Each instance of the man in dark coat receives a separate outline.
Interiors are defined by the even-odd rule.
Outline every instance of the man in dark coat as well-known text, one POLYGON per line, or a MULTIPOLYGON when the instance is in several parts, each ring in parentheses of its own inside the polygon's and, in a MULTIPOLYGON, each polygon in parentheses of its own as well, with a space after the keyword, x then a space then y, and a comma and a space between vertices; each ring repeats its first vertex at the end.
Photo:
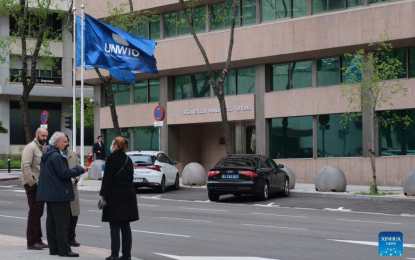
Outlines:
POLYGON ((64 134, 60 132, 55 132, 52 136, 49 142, 50 148, 42 155, 38 185, 37 197, 37 201, 42 202, 47 202, 47 211, 46 228, 50 254, 55 255, 71 257, 77 257, 80 255, 72 252, 67 240, 70 214, 70 201, 74 201, 74 193, 71 178, 76 177, 82 174, 86 171, 87 167, 80 166, 70 169, 69 168, 67 160, 62 156, 61 151, 64 150, 68 142, 64 134))
POLYGON ((98 140, 93 146, 93 153, 95 154, 96 160, 105 160, 105 148, 103 143, 102 142, 102 136, 98 136, 97 140, 98 140))

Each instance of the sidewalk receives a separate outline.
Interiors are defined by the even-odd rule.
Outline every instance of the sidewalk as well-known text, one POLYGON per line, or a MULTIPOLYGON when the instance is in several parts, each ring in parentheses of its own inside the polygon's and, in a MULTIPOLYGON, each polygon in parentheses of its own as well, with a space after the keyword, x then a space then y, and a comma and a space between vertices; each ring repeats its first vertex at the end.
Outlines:
MULTIPOLYGON (((0 234, 0 241, 1 259, 25 259, 38 260, 59 259, 60 257, 55 255, 55 256, 50 255, 48 249, 38 250, 27 250, 26 239, 22 237, 9 236, 0 234)), ((110 255, 110 250, 92 247, 82 246, 76 248, 72 248, 73 252, 79 253, 80 257, 75 259, 95 260, 100 259, 100 260, 104 259, 110 255)), ((131 257, 135 260, 140 260, 137 258, 131 257)))
MULTIPOLYGON (((404 201, 415 202, 415 196, 404 196, 402 187, 398 187, 378 186, 379 193, 393 193, 393 195, 373 196, 358 194, 361 192, 369 192, 369 186, 348 185, 345 192, 319 192, 315 190, 315 185, 306 183, 296 183, 294 189, 290 190, 290 196, 297 197, 320 197, 327 198, 350 199, 370 200, 391 201, 404 201)), ((97 180, 83 180, 82 186, 78 182, 78 189, 81 193, 86 192, 98 193, 101 186, 101 181, 97 180)), ((0 170, 0 186, 2 181, 9 180, 15 180, 20 179, 21 171, 12 171, 11 173, 7 173, 7 171, 0 170)), ((180 184, 181 189, 206 189, 206 186, 198 186, 196 187, 184 186, 180 184)))

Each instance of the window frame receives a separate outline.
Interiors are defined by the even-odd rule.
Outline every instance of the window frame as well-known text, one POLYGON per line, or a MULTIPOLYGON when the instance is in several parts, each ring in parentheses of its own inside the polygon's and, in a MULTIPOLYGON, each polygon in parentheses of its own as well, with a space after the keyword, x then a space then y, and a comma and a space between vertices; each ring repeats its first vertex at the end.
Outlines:
MULTIPOLYGON (((292 72, 292 68, 291 64, 295 62, 302 62, 311 61, 311 74, 315 73, 313 67, 313 60, 318 60, 316 59, 312 59, 310 60, 306 60, 290 61, 288 62, 271 64, 270 67, 270 73, 271 79, 273 76, 273 66, 276 65, 289 65, 288 78, 288 83, 290 87, 290 89, 284 90, 270 90, 270 92, 285 91, 289 91, 293 90, 292 85, 291 78, 292 72)), ((311 82, 311 86, 306 88, 312 88, 313 86, 313 82, 311 82)), ((295 90, 300 90, 296 88, 295 90)), ((299 89, 303 89, 305 88, 301 88, 299 89)), ((273 81, 270 82, 273 83, 273 81)), ((271 85, 270 87, 272 87, 271 85)))
MULTIPOLYGON (((145 79, 147 80, 141 80, 134 82, 133 93, 133 100, 134 98, 133 104, 146 104, 160 102, 160 98, 158 101, 150 101, 150 81, 153 80, 158 80, 159 83, 159 79, 145 79), (136 103, 135 100, 136 86, 135 84, 139 82, 143 82, 144 81, 146 82, 146 102, 140 103, 136 103)), ((159 91, 160 89, 160 83, 159 85, 159 91)), ((160 92, 159 94, 159 99, 160 97, 160 92)))

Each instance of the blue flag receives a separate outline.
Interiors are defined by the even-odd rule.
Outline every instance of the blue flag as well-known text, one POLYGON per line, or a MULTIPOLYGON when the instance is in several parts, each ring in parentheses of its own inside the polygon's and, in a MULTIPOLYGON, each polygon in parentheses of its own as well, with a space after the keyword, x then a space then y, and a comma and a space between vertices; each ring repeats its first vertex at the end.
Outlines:
MULTIPOLYGON (((154 51, 156 42, 131 34, 97 20, 86 14, 84 41, 85 46, 84 51, 85 56, 84 59, 85 66, 89 66, 107 69, 119 80, 124 81, 135 82, 135 73, 131 70, 154 74, 158 74, 156 60, 154 57, 154 51)), ((80 66, 80 38, 82 21, 81 18, 77 17, 77 66, 80 66)))

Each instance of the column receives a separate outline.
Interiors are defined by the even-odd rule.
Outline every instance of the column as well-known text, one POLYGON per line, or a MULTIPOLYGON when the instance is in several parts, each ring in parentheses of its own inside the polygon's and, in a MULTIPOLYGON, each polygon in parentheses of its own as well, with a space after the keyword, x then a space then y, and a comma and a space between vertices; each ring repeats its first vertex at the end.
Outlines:
MULTIPOLYGON (((62 34, 63 55, 62 60, 62 84, 63 86, 68 88, 72 88, 73 80, 73 46, 72 35, 69 31, 65 29, 62 34)), ((62 20, 62 28, 65 28, 65 20, 62 20)))
POLYGON ((1 110, 0 116, 0 120, 2 123, 3 127, 7 129, 9 133, 5 134, 0 134, 0 143, 3 145, 0 145, 0 154, 9 154, 10 152, 10 130, 11 132, 10 125, 10 101, 3 96, 2 95, 2 99, 0 101, 0 112, 1 110))
POLYGON ((255 119, 256 143, 256 153, 258 154, 269 155, 269 120, 265 120, 265 105, 264 101, 265 93, 269 90, 270 86, 269 74, 269 66, 265 65, 258 65, 255 69, 255 119))

